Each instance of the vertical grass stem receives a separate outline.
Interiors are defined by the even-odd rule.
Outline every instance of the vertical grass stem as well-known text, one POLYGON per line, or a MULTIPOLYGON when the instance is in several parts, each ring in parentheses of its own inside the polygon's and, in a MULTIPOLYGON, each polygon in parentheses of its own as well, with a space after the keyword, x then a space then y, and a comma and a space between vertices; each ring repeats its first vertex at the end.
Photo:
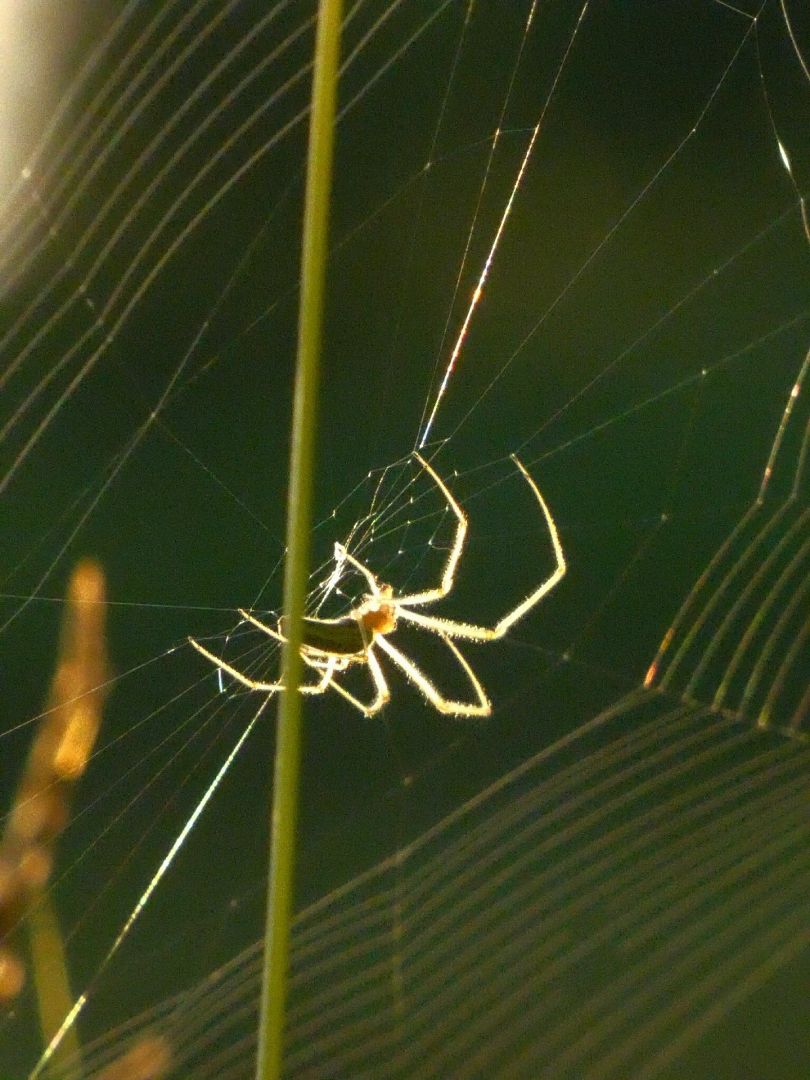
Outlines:
POLYGON ((319 359, 323 314, 323 306, 342 0, 320 0, 317 24, 304 215, 296 377, 292 424, 284 595, 286 637, 282 665, 285 690, 279 697, 271 827, 271 851, 256 1080, 274 1080, 281 1076, 293 882, 301 734, 301 698, 298 690, 302 673, 300 650, 308 576, 319 359))

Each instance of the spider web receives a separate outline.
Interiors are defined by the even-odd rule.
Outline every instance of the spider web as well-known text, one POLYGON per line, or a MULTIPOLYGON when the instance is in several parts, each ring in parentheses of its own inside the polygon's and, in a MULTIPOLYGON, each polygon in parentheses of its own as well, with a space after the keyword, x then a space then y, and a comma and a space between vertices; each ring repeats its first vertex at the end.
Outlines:
MULTIPOLYGON (((391 706, 372 723, 326 694, 309 711, 288 1058, 290 1076, 802 1076, 806 1059, 807 833, 807 221, 807 28, 787 4, 509 6, 364 2, 350 7, 345 34, 321 448, 312 611, 342 615, 362 592, 362 581, 331 579, 333 540, 341 539, 400 592, 436 580, 453 526, 444 503, 407 454, 422 438, 470 518, 470 538, 446 615, 491 624, 551 569, 549 544, 507 455, 518 451, 553 507, 571 568, 563 585, 499 645, 466 650, 496 707, 483 728, 439 718, 393 674, 391 706)), ((2 225, 3 489, 12 525, 4 534, 6 642, 17 700, 5 702, 9 764, 25 742, 51 660, 59 579, 79 551, 97 552, 112 577, 115 676, 105 743, 92 761, 51 889, 65 924, 76 987, 88 988, 83 1073, 96 1076, 144 1037, 185 1077, 252 1073, 271 724, 259 723, 113 961, 107 950, 258 705, 256 696, 216 681, 183 644, 192 631, 257 678, 278 670, 274 645, 236 620, 237 605, 269 613, 278 602, 280 547, 311 18, 309 7, 209 2, 122 5, 80 54, 83 65, 7 199, 2 225)), ((38 1056, 28 995, 3 1020, 9 1070, 29 1070, 38 1056)), ((405 631, 396 641, 449 693, 456 677, 437 643, 405 631)))

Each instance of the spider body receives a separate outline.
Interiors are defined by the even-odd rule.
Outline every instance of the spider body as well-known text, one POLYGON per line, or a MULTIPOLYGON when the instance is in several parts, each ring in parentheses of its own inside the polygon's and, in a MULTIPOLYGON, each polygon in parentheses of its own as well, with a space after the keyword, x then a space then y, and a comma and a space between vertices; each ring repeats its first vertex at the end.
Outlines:
MULTIPOLYGON (((391 634, 396 627, 396 616, 394 607, 385 601, 393 592, 391 586, 383 585, 381 589, 382 597, 366 597, 360 606, 347 615, 332 619, 305 617, 303 621, 302 654, 312 658, 336 656, 362 659, 378 634, 391 634)), ((283 617, 277 622, 277 635, 280 640, 286 640, 284 625, 285 621, 283 617)))
MULTIPOLYGON (((345 657, 362 656, 370 643, 370 635, 352 614, 333 620, 306 618, 303 621, 302 653, 313 658, 335 656, 345 657)), ((283 620, 278 621, 278 633, 281 640, 287 639, 283 620)))
POLYGON ((397 622, 396 605, 393 601, 393 588, 389 585, 381 585, 379 596, 369 595, 353 615, 364 634, 368 636, 370 643, 378 634, 383 635, 392 633, 396 628, 397 622))
MULTIPOLYGON (((374 572, 339 544, 335 545, 336 578, 346 563, 365 578, 369 590, 361 602, 345 616, 334 618, 305 617, 300 657, 317 678, 300 686, 300 693, 315 695, 333 689, 367 717, 376 714, 390 699, 389 687, 377 654, 381 651, 441 714, 457 716, 488 716, 493 708, 480 681, 454 640, 484 643, 499 639, 557 585, 566 572, 565 558, 555 522, 535 482, 517 457, 512 457, 536 499, 545 518, 555 557, 555 570, 491 628, 418 611, 446 597, 453 589, 456 569, 464 549, 468 524, 466 515, 432 465, 415 452, 414 458, 438 487, 456 521, 455 532, 439 584, 420 592, 398 595, 390 584, 379 582, 374 572), (466 677, 474 700, 465 701, 446 698, 417 664, 390 642, 400 619, 419 627, 440 638, 466 677), (355 665, 367 667, 375 691, 373 699, 365 702, 346 689, 339 678, 340 674, 355 665)), ((191 637, 188 641, 202 655, 246 688, 271 694, 284 690, 283 683, 256 681, 223 660, 191 637)), ((245 609, 240 609, 241 618, 277 641, 285 642, 283 618, 273 628, 245 609)))

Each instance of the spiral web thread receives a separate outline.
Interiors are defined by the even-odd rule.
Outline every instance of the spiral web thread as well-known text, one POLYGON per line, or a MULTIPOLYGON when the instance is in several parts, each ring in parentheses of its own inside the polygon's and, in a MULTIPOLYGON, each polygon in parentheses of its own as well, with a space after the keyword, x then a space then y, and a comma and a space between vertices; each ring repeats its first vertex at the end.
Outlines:
MULTIPOLYGON (((488 1075, 608 1078, 658 1076, 709 1028, 810 944, 806 898, 810 884, 810 754, 806 730, 808 651, 807 645, 808 545, 805 463, 808 425, 801 389, 809 360, 805 360, 787 404, 757 498, 699 577, 642 687, 509 773, 410 845, 300 913, 295 923, 286 1071, 289 1076, 472 1077, 488 1075)), ((128 1044, 159 1036, 170 1047, 174 1069, 187 1078, 250 1076, 254 1051, 260 948, 254 945, 200 984, 84 1048, 86 1076, 103 1077, 128 1044)))
MULTIPOLYGON (((500 779, 413 843, 300 913, 295 925, 287 1071, 290 1076, 466 1076, 643 1077, 660 1075, 714 1023, 807 947, 810 935, 807 759, 808 569, 806 359, 785 408, 758 494, 689 592, 647 675, 647 683, 500 779)), ((261 156, 304 121, 305 105, 284 95, 303 85, 306 68, 296 51, 311 30, 310 19, 278 3, 231 49, 180 108, 166 104, 155 134, 118 176, 114 158, 173 74, 220 23, 241 6, 230 1, 212 21, 205 3, 160 5, 124 47, 116 81, 102 81, 99 58, 142 5, 128 4, 86 68, 87 86, 97 88, 56 157, 44 155, 41 170, 27 168, 3 218, 3 290, 8 294, 62 243, 68 253, 55 278, 30 293, 2 339, 3 381, 25 381, 4 422, 13 460, 2 481, 8 485, 75 390, 106 354, 142 297, 185 239, 261 156), (253 132, 263 110, 229 121, 247 69, 258 80, 283 43, 291 58, 267 77, 266 107, 287 101, 264 142, 253 132), (185 173, 176 166, 195 144, 174 126, 199 104, 215 150, 200 149, 185 173), (226 66, 254 46, 259 58, 209 101, 226 66), (107 167, 116 182, 101 207, 92 188, 107 167), (166 211, 149 198, 163 184, 172 204, 166 211), (120 247, 127 272, 110 271, 120 247), (217 133, 214 122, 225 118, 228 136, 217 133)), ((83 1048, 82 1076, 145 1076, 120 1064, 129 1047, 161 1047, 161 1075, 247 1077, 253 1073, 260 951, 255 945, 190 989, 83 1048)), ((346 72, 376 35, 393 31, 398 4, 370 13, 361 3, 351 24, 346 72)), ((184 359, 155 407, 105 471, 63 551, 160 411, 185 367, 184 359)), ((391 62, 432 19, 399 30, 391 62)), ((373 83, 358 75, 348 109, 373 83)))

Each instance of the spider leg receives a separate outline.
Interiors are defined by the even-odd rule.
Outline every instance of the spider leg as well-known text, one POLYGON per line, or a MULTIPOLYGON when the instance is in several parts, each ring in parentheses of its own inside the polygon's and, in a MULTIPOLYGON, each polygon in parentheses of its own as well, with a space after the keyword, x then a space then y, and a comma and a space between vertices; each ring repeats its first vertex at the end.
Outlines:
MULTIPOLYGON (((199 653, 246 688, 271 694, 284 690, 284 686, 282 682, 269 683, 251 679, 243 673, 210 651, 193 638, 189 637, 188 641, 199 653)), ((328 662, 323 665, 312 663, 304 656, 304 662, 310 667, 322 671, 320 679, 316 682, 309 684, 304 684, 299 687, 301 694, 321 694, 332 684, 335 670, 340 667, 338 658, 330 658, 328 662)))
POLYGON ((255 627, 276 640, 283 643, 287 640, 283 636, 279 631, 262 622, 245 609, 240 608, 238 611, 243 620, 250 623, 255 627))
MULTIPOLYGON (((397 617, 421 626, 430 631, 453 638, 477 641, 492 641, 504 636, 511 627, 522 618, 554 588, 566 573, 567 566, 557 528, 552 515, 539 489, 520 460, 513 455, 513 460, 524 476, 539 504, 546 520, 555 556, 555 568, 550 575, 491 628, 410 611, 400 605, 414 603, 414 597, 393 597, 397 617)), ((424 602, 417 596, 417 601, 424 602)))
POLYGON ((348 551, 342 544, 335 543, 335 560, 341 562, 347 562, 365 577, 373 596, 379 596, 381 591, 378 580, 368 567, 367 567, 348 551))
POLYGON ((346 690, 337 680, 332 679, 330 687, 367 717, 371 717, 381 710, 390 699, 390 691, 383 671, 374 653, 369 649, 366 654, 367 665, 371 673, 376 693, 372 702, 366 704, 346 690))
MULTIPOLYGON (((457 520, 455 535, 442 575, 440 584, 436 587, 396 599, 411 604, 426 604, 444 597, 452 589, 456 567, 463 551, 467 528, 467 517, 443 481, 429 463, 418 453, 414 451, 414 457, 434 481, 457 520)), ((377 577, 341 544, 335 543, 335 562, 347 562, 365 577, 373 596, 380 596, 380 586, 377 577)))
POLYGON ((460 506, 442 479, 429 463, 418 453, 414 451, 414 457, 432 479, 440 491, 457 521, 454 538, 447 558, 439 586, 395 599, 397 603, 403 602, 412 605, 420 605, 430 603, 447 595, 453 587, 456 568, 463 551, 468 524, 467 518, 460 506))
POLYGON ((442 714, 456 716, 489 716, 493 709, 482 685, 468 662, 454 643, 448 636, 441 634, 442 639, 453 654, 466 675, 477 699, 477 703, 463 702, 445 698, 418 666, 383 637, 378 637, 375 642, 384 650, 391 660, 422 693, 431 705, 442 714))

